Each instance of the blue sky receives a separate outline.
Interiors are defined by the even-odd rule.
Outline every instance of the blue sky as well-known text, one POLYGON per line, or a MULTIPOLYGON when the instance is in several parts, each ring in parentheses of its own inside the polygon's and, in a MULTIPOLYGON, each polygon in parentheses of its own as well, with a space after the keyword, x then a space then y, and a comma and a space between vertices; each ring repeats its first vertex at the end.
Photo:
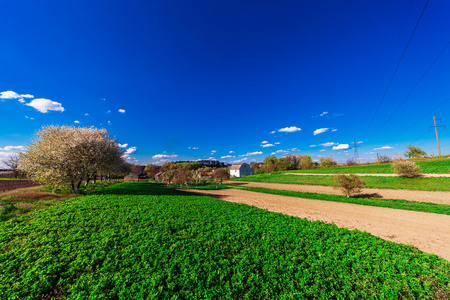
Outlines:
MULTIPOLYGON (((272 152, 281 157, 285 152, 309 154, 316 160, 322 155, 331 155, 341 163, 353 156, 352 141, 357 140, 359 156, 364 161, 373 161, 378 153, 392 156, 403 153, 407 145, 413 142, 428 152, 438 154, 434 132, 428 128, 433 124, 433 114, 450 127, 450 60, 450 49, 444 49, 450 40, 449 1, 440 0, 430 1, 388 89, 388 85, 427 1, 87 1, 3 1, 0 6, 0 158, 30 143, 36 130, 47 124, 104 127, 124 145, 132 162, 159 164, 169 160, 192 160, 213 158, 228 162, 261 160, 272 152)), ((442 153, 450 153, 449 129, 439 128, 442 153)))

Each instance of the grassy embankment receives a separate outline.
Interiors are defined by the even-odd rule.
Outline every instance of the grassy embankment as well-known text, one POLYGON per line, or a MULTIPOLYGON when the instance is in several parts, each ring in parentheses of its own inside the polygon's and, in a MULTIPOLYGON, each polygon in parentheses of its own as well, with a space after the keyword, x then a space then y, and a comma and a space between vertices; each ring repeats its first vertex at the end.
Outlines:
POLYGON ((155 184, 137 183, 123 183, 106 188, 94 195, 70 199, 48 208, 0 224, 0 295, 7 299, 35 299, 56 297, 72 299, 101 298, 114 299, 174 298, 354 298, 358 299, 377 298, 378 299, 450 297, 450 263, 436 256, 423 253, 414 247, 390 242, 356 230, 351 231, 332 225, 270 212, 246 205, 226 202, 208 197, 191 195, 155 184))
MULTIPOLYGON (((412 178, 390 177, 366 176, 362 178, 366 183, 367 188, 405 189, 412 190, 435 191, 450 191, 450 177, 422 177, 412 178)), ((267 174, 263 174, 243 177, 241 178, 233 178, 232 180, 237 181, 260 182, 276 183, 299 184, 332 186, 335 180, 334 176, 321 175, 292 175, 281 173, 276 173, 271 175, 267 174)))
MULTIPOLYGON (((303 170, 298 170, 288 171, 286 172, 293 173, 313 173, 322 174, 345 173, 354 173, 377 174, 394 174, 394 169, 391 162, 387 164, 376 164, 353 166, 343 166, 328 168, 323 168, 303 170)), ((419 166, 424 174, 434 173, 439 174, 450 174, 450 158, 442 158, 440 159, 416 160, 412 160, 419 166)))
POLYGON ((117 183, 115 181, 103 181, 96 184, 97 185, 90 184, 86 187, 82 186, 78 195, 71 194, 69 189, 60 190, 56 193, 51 193, 52 188, 39 186, 25 188, 21 188, 2 193, 0 193, 0 222, 8 220, 12 218, 27 214, 33 211, 49 207, 67 199, 82 195, 86 195, 106 186, 117 183))

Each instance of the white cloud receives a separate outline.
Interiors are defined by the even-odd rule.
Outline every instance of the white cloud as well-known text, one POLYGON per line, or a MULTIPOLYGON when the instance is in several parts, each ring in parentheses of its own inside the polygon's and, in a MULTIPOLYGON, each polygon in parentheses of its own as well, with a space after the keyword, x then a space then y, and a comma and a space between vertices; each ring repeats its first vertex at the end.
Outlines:
POLYGON ((322 150, 319 151, 321 152, 325 152, 327 150, 324 149, 322 150))
POLYGON ((108 125, 112 125, 111 121, 108 120, 107 123, 108 125))
POLYGON ((325 132, 329 130, 329 128, 318 128, 320 129, 316 129, 313 133, 313 135, 317 135, 325 132))
POLYGON ((174 154, 173 155, 163 154, 162 154, 158 154, 151 157, 154 159, 166 159, 175 158, 179 156, 174 154))
POLYGON ((247 156, 260 155, 264 153, 261 151, 257 151, 255 152, 250 152, 246 154, 242 155, 238 155, 241 157, 247 156))
POLYGON ((25 103, 25 100, 22 98, 21 98, 17 100, 21 103, 25 103))
POLYGON ((261 142, 261 144, 267 144, 268 142, 269 141, 265 141, 261 142))
POLYGON ((332 129, 332 132, 336 132, 338 130, 336 129, 332 129))
POLYGON ((333 145, 332 150, 343 150, 351 148, 349 146, 349 144, 338 144, 340 145, 334 146, 333 145))
POLYGON ((271 155, 274 155, 278 153, 285 153, 289 152, 285 150, 280 150, 282 149, 278 150, 274 152, 271 153, 271 155))
POLYGON ((363 143, 363 141, 359 141, 359 142, 356 143, 359 144, 363 143))
POLYGON ((86 113, 83 115, 88 116, 89 116, 89 113, 86 113))
POLYGON ((74 123, 79 124, 80 122, 81 121, 75 120, 74 123))
POLYGON ((300 130, 302 129, 295 126, 290 126, 292 127, 287 127, 279 129, 278 131, 281 132, 291 133, 293 132, 302 131, 300 130))
POLYGON ((124 148, 128 147, 128 146, 127 142, 126 144, 122 144, 118 143, 118 144, 120 148, 124 148))
POLYGON ((127 112, 123 109, 119 109, 118 112, 120 113, 124 113, 127 112))
POLYGON ((279 145, 281 143, 279 142, 275 142, 275 145, 279 145))
POLYGON ((312 145, 308 146, 310 147, 313 148, 311 147, 316 147, 316 145, 312 145))
POLYGON ((107 114, 111 113, 111 110, 109 110, 106 112, 107 114))
POLYGON ((276 131, 272 131, 268 134, 272 134, 276 133, 276 131))
POLYGON ((42 113, 46 113, 49 111, 58 111, 63 112, 64 110, 61 103, 42 98, 32 100, 30 103, 24 105, 30 106, 34 108, 42 113))
POLYGON ((276 146, 272 144, 262 144, 264 145, 259 145, 264 148, 276 146))
POLYGON ((216 150, 212 150, 211 153, 216 153, 218 151, 216 150))
POLYGON ((20 97, 23 98, 30 98, 30 99, 34 98, 34 96, 29 94, 21 94, 20 97))
POLYGON ((218 160, 214 157, 210 157, 206 160, 213 160, 215 161, 218 160))
POLYGON ((243 159, 233 161, 230 163, 239 163, 243 162, 247 160, 247 158, 243 158, 243 159))
POLYGON ((128 148, 125 152, 125 154, 129 154, 128 155, 136 152, 137 150, 137 148, 135 147, 132 147, 128 148))
POLYGON ((230 155, 232 153, 236 153, 233 151, 229 151, 230 155))
POLYGON ((323 113, 319 115, 322 117, 328 114, 328 112, 323 112, 323 113))
POLYGON ((295 148, 291 148, 287 150, 291 151, 301 151, 299 149, 295 148))
POLYGON ((331 142, 327 142, 327 143, 320 144, 321 146, 328 147, 336 145, 338 145, 338 143, 331 142))
POLYGON ((198 147, 188 147, 188 149, 197 150, 198 150, 198 147))
POLYGON ((26 120, 27 119, 34 120, 34 118, 33 117, 29 117, 25 115, 26 120))
POLYGON ((227 155, 226 156, 222 156, 221 159, 232 158, 236 157, 235 156, 227 155))
POLYGON ((5 91, 0 93, 0 99, 15 99, 20 98, 19 94, 16 93, 12 91, 5 91))
POLYGON ((3 148, 0 147, 0 150, 5 151, 21 151, 25 150, 25 146, 7 146, 3 148))
POLYGON ((384 150, 393 149, 393 147, 389 146, 384 146, 382 147, 372 149, 375 150, 384 150))

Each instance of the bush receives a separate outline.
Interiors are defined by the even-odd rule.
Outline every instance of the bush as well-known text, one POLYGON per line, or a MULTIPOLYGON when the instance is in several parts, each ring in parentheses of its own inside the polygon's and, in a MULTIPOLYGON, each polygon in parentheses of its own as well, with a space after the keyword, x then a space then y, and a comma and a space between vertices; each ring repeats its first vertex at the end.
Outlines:
POLYGON ((401 159, 398 159, 393 162, 394 172, 398 175, 402 177, 410 178, 417 177, 421 175, 421 171, 419 166, 418 166, 413 162, 401 159))
POLYGON ((408 149, 404 152, 404 156, 410 158, 426 157, 427 155, 427 153, 420 148, 416 146, 412 145, 408 145, 407 148, 408 149))
POLYGON ((361 179, 357 175, 353 174, 348 175, 342 174, 337 174, 335 178, 335 182, 334 187, 336 189, 340 189, 343 193, 345 195, 349 198, 352 194, 356 194, 361 192, 363 187, 365 186, 365 181, 361 179))
POLYGON ((353 166, 357 165, 357 163, 354 159, 350 158, 348 158, 346 164, 348 166, 353 166))
POLYGON ((324 157, 323 156, 319 158, 320 164, 320 166, 324 168, 328 168, 333 167, 337 165, 337 163, 332 156, 328 156, 324 157))
POLYGON ((389 156, 387 155, 380 155, 378 156, 377 157, 377 162, 382 163, 387 163, 391 162, 391 160, 389 156))

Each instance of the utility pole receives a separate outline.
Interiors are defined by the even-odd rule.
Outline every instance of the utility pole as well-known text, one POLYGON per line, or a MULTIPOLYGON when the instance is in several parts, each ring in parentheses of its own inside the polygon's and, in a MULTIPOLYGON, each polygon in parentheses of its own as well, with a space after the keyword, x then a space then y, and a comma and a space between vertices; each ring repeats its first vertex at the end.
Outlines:
POLYGON ((357 149, 359 146, 358 147, 355 138, 354 140, 354 155, 356 163, 359 164, 359 160, 358 151, 357 149))
MULTIPOLYGON (((431 126, 435 128, 436 137, 438 149, 439 156, 441 156, 441 153, 439 141, 437 129, 437 127, 444 127, 445 130, 445 125, 443 125, 437 126, 436 123, 436 119, 434 115, 433 114, 434 126, 431 126)), ((437 119, 441 122, 442 122, 442 119, 437 119)), ((430 126, 429 130, 431 128, 430 126)))

